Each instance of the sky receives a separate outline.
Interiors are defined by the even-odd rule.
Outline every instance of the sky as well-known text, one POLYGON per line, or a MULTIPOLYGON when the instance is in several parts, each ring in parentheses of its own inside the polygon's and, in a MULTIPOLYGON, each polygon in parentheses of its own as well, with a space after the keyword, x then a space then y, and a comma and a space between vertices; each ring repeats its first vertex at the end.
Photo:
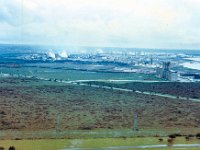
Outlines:
POLYGON ((0 0, 0 43, 21 44, 44 44, 63 45, 86 46, 107 46, 116 47, 161 48, 186 49, 200 49, 200 0, 0 0))

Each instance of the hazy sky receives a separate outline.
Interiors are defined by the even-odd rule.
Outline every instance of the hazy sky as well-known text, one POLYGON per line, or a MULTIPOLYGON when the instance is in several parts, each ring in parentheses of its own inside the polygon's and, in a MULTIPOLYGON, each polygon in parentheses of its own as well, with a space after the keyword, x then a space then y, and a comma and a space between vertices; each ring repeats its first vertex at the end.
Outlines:
POLYGON ((105 46, 135 47, 168 48, 183 48, 200 49, 200 0, 0 0, 0 43, 21 43, 70 45, 105 46))

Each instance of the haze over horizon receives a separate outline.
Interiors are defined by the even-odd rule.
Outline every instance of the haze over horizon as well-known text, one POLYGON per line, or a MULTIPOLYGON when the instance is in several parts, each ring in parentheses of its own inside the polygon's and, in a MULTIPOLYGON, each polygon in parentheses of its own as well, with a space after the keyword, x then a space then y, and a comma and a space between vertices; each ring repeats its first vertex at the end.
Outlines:
POLYGON ((87 46, 118 47, 158 48, 173 49, 200 49, 200 10, 200 0, 166 0, 138 0, 67 0, 10 0, 8 1, 0 1, 0 43, 19 44, 35 44, 87 46))

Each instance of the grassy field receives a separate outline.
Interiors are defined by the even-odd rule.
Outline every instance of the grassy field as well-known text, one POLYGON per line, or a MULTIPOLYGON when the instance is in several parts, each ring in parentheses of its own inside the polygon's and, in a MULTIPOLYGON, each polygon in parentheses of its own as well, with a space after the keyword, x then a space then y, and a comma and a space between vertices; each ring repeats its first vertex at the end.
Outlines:
MULTIPOLYGON (((144 138, 106 138, 100 139, 102 138, 92 139, 51 139, 31 140, 1 140, 0 142, 0 146, 2 146, 6 149, 8 149, 8 147, 12 145, 15 146, 16 150, 59 150, 64 149, 62 150, 67 150, 75 148, 81 148, 85 150, 91 148, 95 149, 99 149, 104 148, 105 150, 108 149, 112 149, 112 148, 105 148, 108 147, 112 147, 116 149, 116 147, 122 146, 126 147, 127 146, 131 146, 152 145, 158 145, 163 144, 168 145, 167 138, 163 138, 163 142, 159 142, 159 141, 157 137, 146 137, 144 138)), ((175 139, 173 144, 191 144, 196 143, 194 144, 200 143, 200 141, 195 139, 189 140, 191 141, 187 141, 182 137, 180 137, 175 139)), ((171 147, 167 148, 158 148, 164 150, 181 149, 179 148, 174 148, 171 147)), ((199 148, 189 148, 187 149, 194 150, 199 150, 199 148)), ((152 150, 156 149, 157 150, 159 149, 157 148, 149 148, 152 150)), ((129 150, 131 150, 132 149, 130 147, 129 150)), ((138 149, 133 149, 132 147, 133 150, 137 150, 138 149)), ((123 148, 126 149, 128 148, 123 148)))
POLYGON ((137 82, 121 83, 121 84, 110 82, 100 82, 90 81, 92 82, 87 82, 88 84, 101 85, 105 86, 121 88, 133 90, 135 91, 152 92, 166 94, 168 94, 176 96, 181 96, 190 98, 194 98, 199 99, 200 97, 200 82, 156 82, 152 83, 144 82, 137 82))
MULTIPOLYGON (((182 134, 196 134, 199 130, 199 125, 200 121, 199 114, 200 102, 182 101, 177 99, 165 98, 151 95, 147 95, 131 92, 115 91, 108 89, 69 85, 61 83, 46 81, 42 81, 37 79, 17 78, 0 78, 0 105, 1 109, 0 114, 1 119, 0 124, 0 129, 3 130, 26 131, 38 131, 55 130, 61 131, 70 130, 83 130, 92 131, 98 129, 108 129, 112 130, 131 129, 133 128, 133 116, 134 112, 138 111, 138 121, 140 130, 147 129, 162 129, 164 132, 170 129, 174 129, 174 132, 178 132, 182 134)), ((121 136, 130 136, 125 133, 127 132, 122 132, 121 136)))
POLYGON ((1 130, 0 135, 0 140, 13 139, 11 140, 31 139, 54 139, 58 138, 69 139, 75 139, 79 138, 83 139, 92 138, 127 138, 148 137, 166 137, 169 135, 175 134, 184 136, 191 135, 197 135, 195 134, 200 132, 200 128, 177 128, 173 127, 175 128, 164 128, 166 129, 160 128, 145 128, 141 129, 138 131, 132 131, 134 130, 129 128, 113 129, 103 129, 83 130, 64 130, 57 132, 59 131, 51 130, 44 130, 46 129, 36 131, 26 130, 1 130))
POLYGON ((8 74, 24 75, 29 76, 35 76, 45 78, 59 79, 66 80, 94 80, 101 79, 108 80, 112 79, 112 80, 116 79, 121 80, 143 80, 147 79, 152 80, 162 80, 158 78, 157 79, 155 75, 149 74, 129 73, 120 73, 104 72, 86 71, 76 70, 72 70, 65 68, 59 68, 57 69, 49 67, 42 68, 40 67, 30 67, 26 66, 28 67, 9 68, 11 67, 1 67, 0 70, 1 68, 0 72, 2 72, 8 74))

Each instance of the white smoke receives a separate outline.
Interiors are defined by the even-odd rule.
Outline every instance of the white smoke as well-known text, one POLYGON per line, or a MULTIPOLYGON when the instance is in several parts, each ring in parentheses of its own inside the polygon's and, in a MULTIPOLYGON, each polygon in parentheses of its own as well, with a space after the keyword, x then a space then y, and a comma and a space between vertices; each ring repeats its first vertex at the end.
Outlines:
POLYGON ((55 60, 56 58, 56 54, 54 52, 50 51, 47 53, 48 58, 49 56, 50 58, 55 60))
POLYGON ((59 56, 63 58, 67 58, 68 56, 67 52, 65 51, 61 51, 63 52, 58 53, 59 56))
POLYGON ((101 49, 96 49, 96 53, 101 54, 105 52, 101 49))

